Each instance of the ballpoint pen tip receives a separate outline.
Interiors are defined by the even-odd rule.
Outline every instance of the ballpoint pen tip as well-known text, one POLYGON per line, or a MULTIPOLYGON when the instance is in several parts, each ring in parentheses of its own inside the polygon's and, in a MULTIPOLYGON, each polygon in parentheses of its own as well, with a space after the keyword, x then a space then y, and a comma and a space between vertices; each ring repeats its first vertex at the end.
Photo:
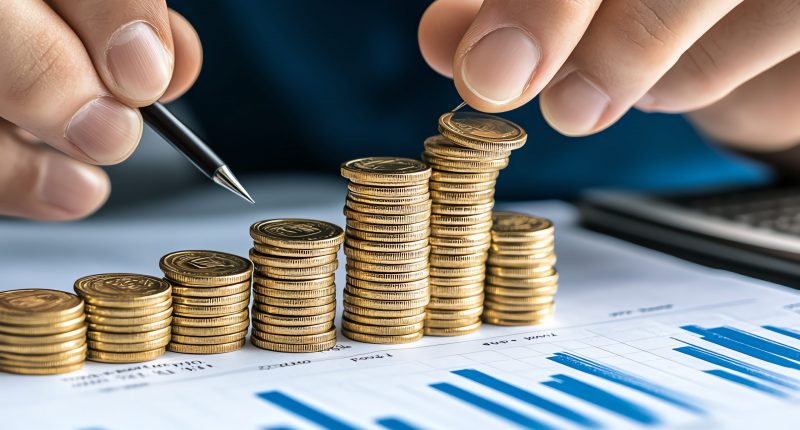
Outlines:
POLYGON ((239 182, 227 166, 226 164, 217 169, 213 176, 213 180, 220 185, 252 204, 256 202, 239 182))

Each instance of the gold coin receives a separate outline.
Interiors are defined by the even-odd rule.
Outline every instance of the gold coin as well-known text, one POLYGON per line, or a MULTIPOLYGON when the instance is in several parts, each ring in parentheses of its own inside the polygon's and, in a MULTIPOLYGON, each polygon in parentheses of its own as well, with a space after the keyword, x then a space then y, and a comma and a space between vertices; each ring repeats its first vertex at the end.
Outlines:
POLYGON ((50 344, 36 345, 24 345, 0 344, 0 352, 16 354, 52 354, 66 352, 79 347, 85 343, 85 338, 74 339, 50 344))
POLYGON ((341 175, 353 182, 372 185, 383 184, 394 184, 403 185, 427 182, 431 175, 431 168, 421 161, 408 158, 392 157, 366 157, 345 162, 341 166, 341 175))
POLYGON ((343 330, 347 330, 353 332, 365 334, 385 336, 390 336, 414 334, 417 333, 423 329, 423 323, 421 322, 407 325, 397 326, 388 326, 370 325, 362 324, 342 318, 342 326, 343 330))
POLYGON ((250 322, 248 319, 240 322, 229 325, 220 326, 198 327, 190 327, 174 325, 172 328, 172 335, 197 336, 215 336, 226 335, 245 331, 249 328, 250 322))
POLYGON ((345 291, 349 294, 363 298, 369 299, 393 301, 417 300, 429 297, 430 293, 430 289, 426 287, 417 290, 405 291, 376 291, 347 285, 345 291))
POLYGON ((89 340, 86 342, 91 350, 122 353, 126 352, 130 353, 135 352, 142 352, 164 347, 170 342, 170 336, 166 336, 158 339, 148 341, 133 343, 108 343, 99 341, 89 340))
POLYGON ((450 298, 432 297, 428 305, 428 309, 435 310, 467 310, 482 305, 484 301, 484 296, 482 293, 474 296, 455 298, 450 298))
POLYGON ((448 157, 442 157, 427 151, 422 153, 422 159, 434 169, 442 171, 471 173, 476 172, 487 172, 501 170, 508 166, 509 162, 509 158, 493 159, 472 159, 448 157))
POLYGON ((496 116, 475 112, 448 112, 439 117, 439 131, 445 137, 458 145, 477 150, 494 151, 508 151, 518 149, 524 145, 527 138, 526 132, 520 127, 512 122, 496 116))
POLYGON ((491 229, 491 222, 487 222, 471 225, 432 225, 431 230, 431 235, 439 237, 444 236, 459 236, 487 232, 491 229))
POLYGON ((418 272, 427 269, 429 265, 427 258, 422 258, 414 262, 393 264, 372 263, 349 259, 347 262, 348 273, 350 273, 349 268, 356 269, 362 271, 375 272, 384 274, 418 272))
POLYGON ((332 262, 318 266, 297 268, 289 268, 265 266, 257 266, 257 271, 269 277, 281 278, 291 280, 310 280, 325 277, 336 271, 338 267, 338 261, 334 261, 332 262))
POLYGON ((420 241, 428 239, 430 232, 429 227, 415 232, 403 233, 378 233, 358 230, 348 227, 346 230, 348 237, 370 242, 377 246, 376 242, 381 243, 400 243, 420 241))
POLYGON ((55 367, 36 367, 14 366, 0 364, 0 371, 10 373, 25 375, 47 375, 62 374, 80 370, 83 366, 83 362, 79 363, 55 367))
POLYGON ((520 278, 524 279, 531 278, 538 278, 550 276, 556 273, 555 267, 546 265, 537 267, 515 268, 502 267, 498 266, 490 266, 487 266, 488 274, 500 276, 506 278, 520 278))
MULTIPOLYGON (((467 226, 479 224, 484 224, 491 221, 492 218, 491 211, 474 215, 458 216, 454 216, 434 214, 431 215, 431 224, 434 226, 450 225, 457 226, 467 226)), ((479 233, 471 233, 474 234, 481 234, 479 233)))
POLYGON ((424 307, 402 310, 384 310, 367 308, 354 305, 345 301, 343 304, 344 310, 350 313, 372 318, 390 318, 388 319, 413 317, 426 313, 424 307))
POLYGON ((236 255, 221 252, 204 250, 189 250, 174 252, 166 255, 160 260, 159 265, 167 278, 185 286, 214 287, 230 285, 246 281, 251 277, 252 265, 247 259, 236 255))
POLYGON ((250 259, 256 264, 276 267, 291 268, 302 268, 318 266, 330 263, 337 259, 337 253, 311 257, 292 258, 288 257, 276 257, 258 253, 255 249, 251 249, 249 253, 250 259))
POLYGON ((551 221, 547 219, 528 215, 522 213, 498 211, 494 212, 493 219, 495 225, 492 232, 493 238, 497 243, 510 242, 526 242, 540 239, 552 236, 554 231, 554 227, 551 221))
POLYGON ((172 316, 170 316, 165 319, 151 323, 134 325, 113 325, 89 323, 89 331, 98 331, 112 333, 135 333, 148 332, 170 326, 172 323, 172 316))
POLYGON ((330 330, 334 327, 334 323, 332 319, 331 321, 305 326, 279 326, 261 323, 257 321, 253 321, 253 330, 265 333, 288 335, 296 336, 301 335, 308 335, 324 333, 330 330))
POLYGON ((406 310, 418 308, 426 306, 430 300, 427 296, 419 299, 409 300, 383 300, 367 299, 350 295, 345 290, 344 301, 354 306, 365 308, 381 310, 406 310))
POLYGON ((429 190, 427 182, 419 185, 401 186, 381 186, 365 185, 351 182, 347 184, 349 192, 357 193, 361 195, 365 195, 374 196, 379 198, 383 197, 388 198, 397 198, 422 195, 428 193, 429 190))
POLYGON ((138 352, 112 352, 89 350, 87 354, 87 360, 106 363, 136 363, 150 361, 162 356, 166 351, 166 347, 162 347, 153 350, 138 352))
POLYGON ((46 335, 20 335, 4 334, 0 333, 0 344, 27 345, 38 345, 53 344, 71 340, 85 338, 87 330, 87 326, 84 324, 78 328, 61 333, 46 335))
POLYGON ((176 304, 173 305, 173 313, 180 316, 201 317, 218 317, 231 314, 238 313, 248 308, 251 300, 247 299, 238 303, 215 306, 199 306, 176 304))
POLYGON ((498 266, 514 268, 532 268, 546 266, 553 266, 556 262, 556 257, 552 252, 529 256, 511 255, 501 255, 490 253, 488 260, 488 264, 498 266))
POLYGON ((553 285, 538 287, 526 288, 503 287, 491 285, 484 285, 485 293, 499 296, 503 296, 512 298, 542 296, 551 296, 555 294, 557 290, 557 285, 553 285))
POLYGON ((436 310, 430 309, 426 310, 426 319, 445 320, 457 320, 480 317, 483 312, 483 306, 479 306, 475 308, 463 310, 436 310))
POLYGON ((173 303, 181 305, 204 306, 219 306, 239 303, 250 298, 250 291, 245 291, 240 293, 219 297, 193 297, 173 296, 173 303))
POLYGON ((432 172, 431 178, 431 182, 458 183, 481 183, 494 180, 499 176, 499 171, 465 173, 461 172, 449 172, 438 170, 432 172))
POLYGON ((347 279, 347 284, 356 287, 376 291, 398 292, 419 290, 429 286, 429 282, 428 278, 406 282, 375 282, 367 281, 352 277, 348 274, 347 279))
POLYGON ((455 328, 464 327, 472 325, 481 321, 479 317, 472 317, 468 318, 456 319, 451 320, 429 319, 425 319, 424 322, 425 328, 455 328))
POLYGON ((405 264, 417 262, 422 259, 427 259, 430 253, 430 248, 426 247, 412 251, 392 252, 387 252, 367 251, 345 246, 345 254, 349 261, 351 259, 369 263, 405 264))
POLYGON ((549 320, 553 315, 548 315, 537 319, 525 320, 517 320, 498 318, 488 317, 484 317, 483 321, 488 324, 503 326, 524 326, 537 325, 545 322, 549 320))
POLYGON ((451 237, 430 237, 429 240, 432 247, 448 247, 461 248, 485 245, 491 245, 491 237, 489 233, 479 233, 470 235, 451 237))
POLYGON ((424 222, 428 222, 431 214, 430 210, 410 214, 398 215, 390 215, 374 214, 359 212, 353 210, 345 207, 343 213, 347 218, 364 223, 375 224, 389 224, 393 225, 410 224, 414 224, 424 222))
POLYGON ((329 311, 329 312, 317 315, 301 316, 290 316, 271 314, 258 311, 253 311, 253 321, 276 326, 292 327, 309 326, 330 322, 334 320, 335 316, 335 311, 329 311))
POLYGON ((558 283, 559 277, 558 273, 549 276, 538 278, 516 279, 518 278, 507 278, 494 275, 487 275, 486 282, 493 285, 498 286, 517 288, 533 288, 556 285, 558 283))
POLYGON ((539 241, 529 242, 496 243, 492 244, 492 252, 503 255, 525 255, 538 254, 544 251, 554 252, 555 245, 554 237, 551 236, 549 239, 544 239, 539 241))
MULTIPOLYGON (((429 207, 430 194, 428 192, 421 194, 411 196, 391 197, 378 197, 370 195, 356 193, 351 191, 347 196, 348 201, 352 201, 357 203, 373 205, 386 206, 410 205, 421 204, 427 202, 429 207)), ((356 210, 360 210, 356 207, 350 206, 356 210)))
POLYGON ((435 255, 444 256, 466 255, 469 254, 485 253, 489 247, 488 242, 487 244, 475 246, 459 248, 455 247, 449 247, 431 246, 431 256, 435 255))
POLYGON ((395 252, 409 252, 427 248, 429 242, 427 237, 423 239, 419 240, 397 243, 387 242, 375 242, 367 240, 360 240, 347 237, 345 243, 348 248, 372 252, 390 253, 395 252))
POLYGON ((489 301, 487 300, 484 304, 484 308, 505 312, 533 312, 548 308, 554 304, 552 298, 551 301, 541 304, 536 304, 518 303, 512 304, 489 301))
POLYGON ((480 273, 475 275, 456 277, 430 277, 430 282, 431 286, 450 287, 459 287, 467 285, 472 285, 483 282, 485 278, 485 273, 480 273))
POLYGON ((446 182, 430 181, 430 189, 432 190, 450 192, 472 192, 495 188, 496 184, 496 179, 483 182, 475 182, 471 183, 467 182, 446 182))
POLYGON ((21 289, 0 292, 0 322, 21 325, 27 324, 40 325, 62 322, 76 318, 83 313, 84 300, 73 294, 61 291, 45 289, 21 289))
POLYGON ((233 314, 217 317, 195 317, 173 316, 173 322, 174 326, 199 328, 222 327, 247 321, 249 317, 249 311, 246 307, 244 310, 233 314))
POLYGON ((243 337, 242 339, 227 343, 212 345, 192 345, 173 342, 170 343, 167 348, 172 352, 190 354, 218 354, 231 352, 242 348, 246 341, 243 337))
POLYGON ((255 241, 270 246, 294 249, 314 249, 335 247, 341 244, 344 238, 344 231, 338 226, 329 222, 307 219, 289 218, 287 219, 276 219, 260 221, 253 224, 250 229, 250 235, 255 241))
POLYGON ((0 359, 0 366, 26 367, 27 368, 47 368, 60 367, 82 363, 86 360, 86 355, 85 350, 82 354, 74 355, 70 358, 56 361, 40 361, 14 360, 8 360, 0 359))
POLYGON ((118 326, 130 326, 154 323, 165 319, 171 316, 173 312, 173 308, 171 307, 165 310, 149 315, 137 317, 122 318, 108 317, 97 315, 87 314, 86 318, 90 323, 95 324, 118 326))
POLYGON ((74 286, 75 291, 89 304, 106 307, 129 308, 147 307, 157 305, 168 299, 171 295, 171 287, 168 282, 161 279, 146 275, 119 273, 101 274, 84 277, 77 280, 74 286))
POLYGON ((485 300, 487 303, 490 301, 496 304, 521 305, 543 305, 553 303, 554 295, 544 295, 524 297, 511 297, 493 294, 486 294, 485 300))
POLYGON ((451 255, 431 254, 430 261, 431 266, 435 266, 441 268, 445 267, 454 268, 459 268, 470 267, 478 265, 483 265, 486 261, 487 257, 487 253, 483 252, 463 255, 451 255))
POLYGON ((42 325, 24 325, 0 324, 0 333, 19 335, 46 335, 57 334, 77 329, 81 327, 85 324, 85 315, 81 313, 74 318, 61 322, 42 325))
POLYGON ((83 342, 79 347, 63 352, 48 354, 34 354, 8 353, 0 352, 0 360, 11 361, 19 361, 30 362, 32 366, 39 366, 47 363, 61 361, 77 360, 76 356, 85 358, 87 350, 87 345, 83 342))
POLYGON ((429 211, 431 206, 431 201, 429 199, 419 203, 408 204, 388 205, 372 204, 353 201, 348 197, 346 200, 346 207, 356 212, 383 215, 409 215, 429 211))
POLYGON ((172 307, 172 298, 168 298, 162 302, 152 306, 133 308, 120 308, 100 306, 86 304, 85 309, 87 314, 104 317, 123 318, 143 317, 165 311, 172 307))
POLYGON ((319 298, 336 294, 336 286, 334 285, 312 290, 284 290, 267 288, 257 284, 255 284, 252 289, 256 293, 257 301, 259 295, 267 297, 287 299, 306 299, 319 298))
POLYGON ((432 297, 445 298, 457 298, 474 296, 483 293, 484 284, 481 282, 473 284, 469 284, 461 286, 450 287, 442 286, 432 286, 430 291, 432 297))
POLYGON ((317 344, 333 340, 334 342, 336 339, 336 330, 334 326, 331 329, 325 332, 317 334, 301 335, 288 335, 269 333, 257 333, 255 336, 264 341, 276 343, 300 345, 317 344))
POLYGON ((247 328, 245 330, 233 333, 225 334, 196 336, 188 335, 172 334, 171 341, 182 344, 191 345, 214 345, 234 342, 245 338, 247 334, 247 328))
POLYGON ((257 303, 254 304, 254 309, 257 309, 261 312, 277 315, 288 316, 313 316, 326 314, 335 310, 336 306, 336 302, 334 301, 324 305, 304 307, 284 307, 268 305, 257 303))
POLYGON ((262 349, 279 352, 296 353, 302 353, 319 352, 327 350, 334 347, 336 344, 336 339, 330 340, 325 342, 314 344, 288 344, 265 341, 255 336, 251 336, 251 343, 255 346, 262 349))
POLYGON ((445 328, 425 326, 424 331, 425 336, 437 336, 441 337, 454 336, 459 336, 468 334, 473 333, 479 330, 482 324, 480 320, 478 322, 464 326, 460 327, 449 327, 445 328))
POLYGON ((552 305, 542 309, 534 311, 501 311, 493 309, 484 309, 483 316, 487 318, 503 319, 508 320, 525 320, 523 321, 537 320, 554 313, 555 307, 556 306, 552 305))
POLYGON ((257 295, 255 301, 257 303, 269 306, 289 307, 296 308, 303 308, 324 306, 336 301, 335 293, 327 296, 312 298, 293 299, 279 298, 257 295))
POLYGON ((381 272, 372 272, 358 269, 349 265, 347 267, 347 275, 354 278, 370 282, 381 283, 402 283, 423 280, 427 279, 429 275, 429 270, 426 263, 426 268, 419 270, 408 272, 395 273, 381 272))
POLYGON ((296 249, 279 247, 263 244, 258 242, 254 242, 253 246, 256 251, 262 254, 279 257, 300 258, 304 258, 335 254, 339 251, 339 245, 324 248, 306 249, 296 249))
POLYGON ((452 141, 441 135, 435 135, 428 138, 424 141, 424 146, 427 151, 441 157, 476 159, 497 159, 508 158, 511 154, 511 150, 478 150, 464 147, 456 144, 452 141))
POLYGON ((348 229, 353 229, 364 232, 387 234, 416 233, 429 230, 430 222, 427 216, 423 221, 412 223, 378 223, 364 222, 357 220, 348 218, 346 221, 348 229))
POLYGON ((400 344, 414 342, 420 340, 424 333, 421 331, 415 333, 400 335, 385 335, 387 336, 360 333, 342 329, 342 334, 352 340, 365 343, 382 344, 400 344))
POLYGON ((461 205, 437 203, 432 204, 432 208, 431 213, 433 214, 455 216, 466 216, 484 213, 493 209, 494 205, 494 200, 484 203, 479 203, 459 204, 461 205))
POLYGON ((431 276, 447 278, 462 278, 477 275, 485 274, 485 266, 483 265, 474 266, 461 268, 446 268, 431 266, 430 269, 431 276))
POLYGON ((370 317, 357 314, 346 311, 343 313, 343 317, 353 322, 374 326, 401 326, 412 325, 420 323, 425 319, 425 312, 423 311, 415 315, 403 317, 388 318, 370 317))
POLYGON ((218 287, 188 287, 176 285, 173 284, 173 297, 179 296, 186 297, 219 297, 242 293, 250 290, 251 281, 247 280, 233 285, 218 287))
POLYGON ((272 289, 291 291, 304 290, 313 290, 328 287, 334 284, 334 274, 330 274, 323 277, 306 280, 289 280, 266 277, 256 275, 254 278, 254 283, 261 286, 272 289))
POLYGON ((88 340, 97 341, 108 343, 117 343, 128 344, 152 341, 166 337, 168 338, 172 330, 170 326, 151 331, 138 333, 110 333, 95 331, 88 331, 88 340))

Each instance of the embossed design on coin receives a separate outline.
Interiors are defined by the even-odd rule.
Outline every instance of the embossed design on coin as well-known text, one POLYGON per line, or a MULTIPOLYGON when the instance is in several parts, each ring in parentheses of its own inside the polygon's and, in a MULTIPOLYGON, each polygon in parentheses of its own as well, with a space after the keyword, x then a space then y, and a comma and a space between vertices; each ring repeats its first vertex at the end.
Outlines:
POLYGON ((439 120, 439 130, 443 135, 457 144, 471 148, 485 151, 512 150, 522 147, 527 139, 527 134, 523 129, 512 122, 496 116, 474 112, 449 112, 442 115, 439 120))
POLYGON ((81 310, 83 306, 83 301, 78 297, 73 294, 60 291, 45 289, 22 289, 0 292, 0 316, 23 316, 34 313, 40 314, 69 315, 75 314, 81 310))
POLYGON ((493 213, 493 231, 499 233, 509 233, 530 234, 551 229, 553 226, 549 220, 524 214, 512 212, 506 212, 498 211, 493 213))
POLYGON ((342 164, 341 169, 342 176, 357 183, 392 184, 409 185, 426 181, 431 176, 431 170, 429 166, 419 160, 397 157, 366 157, 349 161, 342 164))
POLYGON ((306 219, 276 219, 257 222, 251 226, 250 233, 254 240, 270 245, 282 247, 291 247, 301 245, 314 248, 336 246, 343 242, 344 232, 340 227, 334 224, 322 221, 306 219))
POLYGON ((144 298, 150 298, 156 296, 166 296, 170 290, 170 286, 166 281, 150 276, 137 274, 115 273, 113 274, 102 274, 87 276, 76 281, 75 286, 76 292, 82 296, 98 299, 109 299, 118 300, 144 298))
POLYGON ((197 250, 175 252, 167 255, 162 258, 160 262, 160 267, 168 276, 174 273, 185 276, 204 277, 222 277, 236 275, 243 273, 249 272, 251 268, 251 264, 247 259, 231 254, 215 251, 197 250))

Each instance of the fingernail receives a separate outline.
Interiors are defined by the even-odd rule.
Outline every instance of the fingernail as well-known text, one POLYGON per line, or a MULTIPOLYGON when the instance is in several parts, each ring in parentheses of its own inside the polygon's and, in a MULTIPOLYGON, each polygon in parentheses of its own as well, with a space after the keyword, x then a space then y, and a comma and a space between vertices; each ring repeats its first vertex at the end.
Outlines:
POLYGON ((108 66, 119 91, 132 100, 142 102, 151 101, 161 96, 168 86, 171 77, 172 63, 171 57, 152 26, 144 22, 138 21, 126 25, 115 32, 111 39, 106 53, 108 66))
POLYGON ((610 103, 610 98, 601 90, 578 72, 572 72, 552 87, 545 90, 541 102, 541 108, 545 117, 552 126, 562 133, 568 135, 580 135, 590 133, 596 126, 610 103))
POLYGON ((40 188, 40 197, 45 204, 55 207, 70 214, 84 214, 88 208, 93 207, 108 193, 107 185, 102 178, 85 166, 77 162, 53 157, 47 164, 40 188))
POLYGON ((141 117, 136 110, 132 109, 109 97, 100 97, 84 105, 73 117, 67 127, 65 134, 66 139, 78 148, 87 156, 99 164, 113 164, 125 158, 137 144, 141 135, 143 125, 141 117))
POLYGON ((520 97, 527 86, 540 60, 540 54, 538 45, 528 34, 515 27, 505 27, 493 31, 482 38, 467 52, 462 64, 462 79, 466 86, 475 94, 487 102, 497 105, 506 104, 520 97))

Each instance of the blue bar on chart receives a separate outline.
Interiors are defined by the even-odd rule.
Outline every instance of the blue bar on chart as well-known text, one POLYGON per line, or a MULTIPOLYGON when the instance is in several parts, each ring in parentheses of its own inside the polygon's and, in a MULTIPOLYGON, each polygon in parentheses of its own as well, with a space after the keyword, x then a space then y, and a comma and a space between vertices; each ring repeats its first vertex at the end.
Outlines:
POLYGON ((729 381, 740 385, 749 388, 765 393, 772 396, 783 398, 789 397, 788 394, 769 386, 722 369, 705 370, 704 372, 706 373, 729 381))
POLYGON ((255 394, 260 398, 272 404, 298 416, 306 420, 314 423, 324 428, 332 430, 356 430, 357 428, 346 423, 332 416, 279 391, 269 391, 255 394))
POLYGON ((419 430, 420 428, 413 425, 399 418, 393 417, 384 417, 376 420, 376 424, 377 424, 389 430, 419 430))
POLYGON ((500 392, 521 401, 532 405, 586 428, 594 428, 601 427, 600 423, 580 413, 544 398, 536 394, 512 384, 506 382, 474 369, 464 369, 451 372, 453 373, 500 392))
POLYGON ((800 331, 789 328, 780 327, 769 325, 764 325, 763 328, 783 335, 789 337, 800 340, 800 331))
POLYGON ((448 383, 436 383, 430 385, 430 387, 491 414, 497 417, 511 422, 527 429, 551 429, 552 427, 540 421, 479 395, 448 383))
POLYGON ((791 347, 741 330, 729 327, 718 327, 706 329, 696 325, 687 325, 680 328, 699 335, 703 340, 733 350, 760 360, 768 362, 784 367, 800 370, 800 363, 793 360, 800 359, 800 350, 791 347))
POLYGON ((542 384, 593 404, 599 407, 644 425, 650 426, 659 424, 660 421, 658 417, 645 408, 607 391, 563 374, 551 375, 552 380, 542 382, 542 384))
POLYGON ((695 404, 686 396, 665 387, 660 386, 623 370, 569 353, 556 353, 548 359, 579 371, 596 376, 627 387, 651 396, 678 407, 696 414, 705 414, 704 410, 695 404))

